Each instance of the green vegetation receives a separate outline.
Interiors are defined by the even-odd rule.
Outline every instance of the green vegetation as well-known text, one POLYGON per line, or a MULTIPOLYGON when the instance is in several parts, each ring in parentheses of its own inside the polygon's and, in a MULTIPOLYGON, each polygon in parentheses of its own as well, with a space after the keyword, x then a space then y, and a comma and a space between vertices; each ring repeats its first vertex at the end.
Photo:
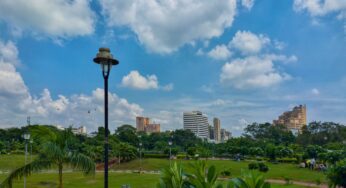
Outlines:
POLYGON ((61 188, 63 187, 63 169, 64 165, 70 165, 73 169, 77 169, 82 170, 86 174, 95 173, 95 164, 93 160, 86 156, 80 153, 71 150, 69 146, 73 143, 73 138, 71 130, 66 130, 61 132, 57 132, 45 127, 36 127, 36 129, 32 129, 33 136, 39 138, 42 144, 42 148, 40 150, 39 156, 32 161, 18 168, 15 168, 1 184, 0 183, 1 187, 12 187, 13 180, 23 176, 27 176, 34 172, 44 169, 52 169, 55 165, 58 169, 59 178, 59 182, 58 186, 61 188))

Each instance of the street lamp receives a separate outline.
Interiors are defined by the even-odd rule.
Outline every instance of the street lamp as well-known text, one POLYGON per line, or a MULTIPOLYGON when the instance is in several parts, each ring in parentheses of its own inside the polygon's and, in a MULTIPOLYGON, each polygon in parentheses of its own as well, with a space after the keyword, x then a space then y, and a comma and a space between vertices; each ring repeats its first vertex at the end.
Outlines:
POLYGON ((30 162, 32 162, 32 150, 33 140, 31 138, 30 143, 30 147, 31 145, 30 152, 30 162))
POLYGON ((105 122, 105 130, 104 151, 104 158, 105 162, 104 167, 104 188, 108 188, 108 151, 109 147, 108 138, 108 91, 108 80, 110 72, 112 66, 115 65, 119 64, 119 61, 113 58, 109 48, 99 48, 99 51, 96 56, 93 60, 96 63, 101 65, 104 81, 104 94, 105 98, 104 102, 105 122))
POLYGON ((172 159, 171 155, 171 151, 172 141, 171 140, 168 142, 169 146, 169 155, 170 167, 171 165, 171 157, 172 159))
MULTIPOLYGON (((25 141, 25 166, 27 163, 27 147, 28 141, 30 138, 30 134, 28 133, 24 133, 23 137, 25 141)), ((24 188, 26 188, 26 176, 24 173, 24 188)))
POLYGON ((141 173, 142 167, 142 161, 141 154, 142 142, 139 143, 139 148, 140 162, 140 166, 139 173, 141 173))

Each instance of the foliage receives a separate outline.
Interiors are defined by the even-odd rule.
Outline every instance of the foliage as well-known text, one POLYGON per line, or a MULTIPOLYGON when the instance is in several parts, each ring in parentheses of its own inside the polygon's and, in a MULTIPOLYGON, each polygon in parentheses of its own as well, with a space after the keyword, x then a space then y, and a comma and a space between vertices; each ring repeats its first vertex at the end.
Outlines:
POLYGON ((270 184, 267 182, 265 182, 265 178, 260 174, 253 171, 249 171, 247 172, 243 172, 241 178, 234 178, 230 181, 233 183, 234 187, 235 188, 270 188, 270 184))
POLYGON ((73 139, 71 130, 67 130, 62 132, 55 132, 51 130, 42 127, 38 127, 33 129, 31 134, 35 137, 41 139, 41 141, 46 141, 42 145, 41 152, 37 158, 33 161, 27 164, 12 171, 8 176, 1 184, 2 187, 12 187, 12 180, 20 177, 29 175, 42 169, 49 169, 55 166, 58 168, 59 176, 59 187, 62 187, 63 183, 62 178, 63 174, 63 169, 64 165, 68 165, 75 169, 82 170, 86 174, 90 174, 95 172, 95 163, 88 157, 71 149, 69 146, 73 139), (50 137, 45 136, 50 134, 50 137))
POLYGON ((189 174, 187 174, 188 181, 187 181, 189 185, 195 188, 222 188, 222 184, 217 183, 217 179, 219 175, 219 172, 217 172, 215 166, 213 165, 209 167, 207 167, 206 161, 199 160, 192 164, 193 173, 189 174))
POLYGON ((184 175, 182 167, 176 163, 173 164, 173 165, 167 168, 165 168, 161 171, 161 175, 160 182, 157 186, 159 188, 180 188, 187 187, 187 183, 185 175, 184 175))
POLYGON ((336 163, 336 164, 331 166, 327 172, 327 179, 328 177, 330 187, 334 187, 338 186, 342 187, 346 187, 346 159, 345 159, 341 161, 336 163))
POLYGON ((262 162, 256 163, 258 162, 253 162, 248 164, 248 169, 251 170, 255 170, 257 169, 261 172, 267 172, 269 169, 267 165, 266 165, 262 162))

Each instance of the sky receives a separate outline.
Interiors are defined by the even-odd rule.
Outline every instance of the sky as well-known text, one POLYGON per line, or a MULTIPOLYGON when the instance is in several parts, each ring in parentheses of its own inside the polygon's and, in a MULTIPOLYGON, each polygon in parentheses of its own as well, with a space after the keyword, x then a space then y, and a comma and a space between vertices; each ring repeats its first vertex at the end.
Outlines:
POLYGON ((27 116, 31 117, 31 124, 50 124, 66 126, 86 126, 89 132, 96 130, 98 126, 103 126, 103 105, 104 99, 103 80, 100 66, 92 62, 100 47, 108 47, 113 55, 121 64, 112 67, 109 80, 109 118, 111 131, 123 124, 135 125, 135 116, 146 116, 151 118, 152 122, 161 123, 161 130, 183 129, 183 111, 200 110, 207 115, 211 124, 214 117, 221 119, 221 127, 231 131, 235 136, 239 136, 247 124, 254 122, 271 122, 284 112, 299 104, 307 104, 307 121, 331 121, 346 124, 346 0, 340 0, 202 0, 5 0, 0 0, 0 128, 17 127, 26 125, 27 116))

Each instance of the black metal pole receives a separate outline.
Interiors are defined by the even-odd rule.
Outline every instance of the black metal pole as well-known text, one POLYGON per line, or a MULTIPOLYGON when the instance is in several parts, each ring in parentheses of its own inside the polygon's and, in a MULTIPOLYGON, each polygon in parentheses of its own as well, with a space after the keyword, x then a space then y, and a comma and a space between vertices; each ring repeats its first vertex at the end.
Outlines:
POLYGON ((104 76, 104 83, 105 107, 105 133, 104 154, 104 161, 105 159, 104 168, 104 188, 108 188, 108 75, 104 76))

